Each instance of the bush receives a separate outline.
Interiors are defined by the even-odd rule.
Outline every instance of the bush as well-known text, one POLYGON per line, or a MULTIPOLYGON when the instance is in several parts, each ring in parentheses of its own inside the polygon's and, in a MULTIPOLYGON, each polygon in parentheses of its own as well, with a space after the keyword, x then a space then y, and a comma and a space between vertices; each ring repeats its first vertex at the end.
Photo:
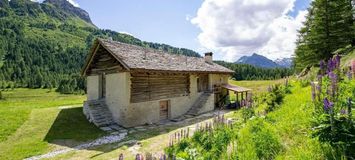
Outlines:
POLYGON ((265 100, 267 104, 266 112, 270 112, 276 109, 278 105, 280 105, 282 103, 283 99, 285 96, 285 90, 282 86, 278 85, 276 85, 269 89, 272 90, 270 91, 272 92, 265 96, 264 102, 265 100))
POLYGON ((253 108, 251 107, 243 107, 242 110, 242 117, 245 123, 248 119, 249 119, 255 115, 255 112, 253 108))
POLYGON ((309 86, 311 81, 308 79, 302 79, 298 82, 300 82, 301 87, 305 87, 309 86))

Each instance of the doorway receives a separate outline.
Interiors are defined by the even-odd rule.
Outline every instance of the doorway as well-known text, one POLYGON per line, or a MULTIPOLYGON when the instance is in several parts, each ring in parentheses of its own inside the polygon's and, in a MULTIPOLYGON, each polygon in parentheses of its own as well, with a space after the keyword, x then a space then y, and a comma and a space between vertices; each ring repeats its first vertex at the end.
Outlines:
POLYGON ((200 75, 197 79, 197 82, 198 92, 207 92, 209 87, 208 86, 208 81, 209 83, 208 78, 208 74, 202 74, 204 75, 200 75))
POLYGON ((160 106, 160 120, 167 120, 169 117, 169 101, 167 100, 165 101, 161 101, 159 102, 160 106))
POLYGON ((103 72, 100 76, 99 81, 100 88, 99 92, 100 92, 99 94, 101 99, 106 97, 106 74, 104 73, 103 72))

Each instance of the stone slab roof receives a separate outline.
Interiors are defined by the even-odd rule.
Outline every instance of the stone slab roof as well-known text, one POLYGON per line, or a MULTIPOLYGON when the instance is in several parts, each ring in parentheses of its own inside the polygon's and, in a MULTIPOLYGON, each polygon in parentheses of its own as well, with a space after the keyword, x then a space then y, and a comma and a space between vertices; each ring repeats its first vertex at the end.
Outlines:
MULTIPOLYGON (((216 73, 231 74, 235 72, 231 70, 215 63, 207 63, 204 58, 192 57, 182 55, 172 54, 158 50, 138 46, 114 41, 105 39, 97 39, 95 43, 93 48, 99 44, 103 46, 109 52, 124 66, 129 70, 138 70, 161 71, 166 71, 189 72, 197 72, 216 73)), ((91 53, 90 56, 94 56, 91 53)), ((87 63, 86 67, 89 65, 87 63)))

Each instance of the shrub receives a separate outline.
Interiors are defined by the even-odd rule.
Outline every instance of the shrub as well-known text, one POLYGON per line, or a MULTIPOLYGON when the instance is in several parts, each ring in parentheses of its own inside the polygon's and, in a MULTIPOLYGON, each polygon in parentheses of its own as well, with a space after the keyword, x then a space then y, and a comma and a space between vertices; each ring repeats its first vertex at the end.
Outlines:
POLYGON ((253 108, 251 107, 243 107, 242 110, 242 117, 245 123, 248 119, 249 119, 255 115, 255 112, 253 108))
POLYGON ((305 87, 309 86, 311 81, 308 79, 302 79, 300 80, 299 80, 301 87, 305 87))
POLYGON ((264 100, 266 101, 267 105, 266 112, 270 112, 276 109, 278 105, 280 105, 282 103, 283 99, 285 96, 285 91, 283 87, 279 85, 275 85, 269 89, 270 91, 270 93, 266 95, 264 100))

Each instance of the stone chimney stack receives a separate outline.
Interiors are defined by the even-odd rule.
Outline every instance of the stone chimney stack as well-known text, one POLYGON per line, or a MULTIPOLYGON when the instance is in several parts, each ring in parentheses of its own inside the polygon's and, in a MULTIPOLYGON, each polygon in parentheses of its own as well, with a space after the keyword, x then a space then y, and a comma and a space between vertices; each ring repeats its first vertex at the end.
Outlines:
POLYGON ((205 62, 212 64, 213 62, 213 57, 212 59, 213 53, 211 52, 207 52, 209 53, 205 53, 205 57, 203 58, 205 58, 205 62))

